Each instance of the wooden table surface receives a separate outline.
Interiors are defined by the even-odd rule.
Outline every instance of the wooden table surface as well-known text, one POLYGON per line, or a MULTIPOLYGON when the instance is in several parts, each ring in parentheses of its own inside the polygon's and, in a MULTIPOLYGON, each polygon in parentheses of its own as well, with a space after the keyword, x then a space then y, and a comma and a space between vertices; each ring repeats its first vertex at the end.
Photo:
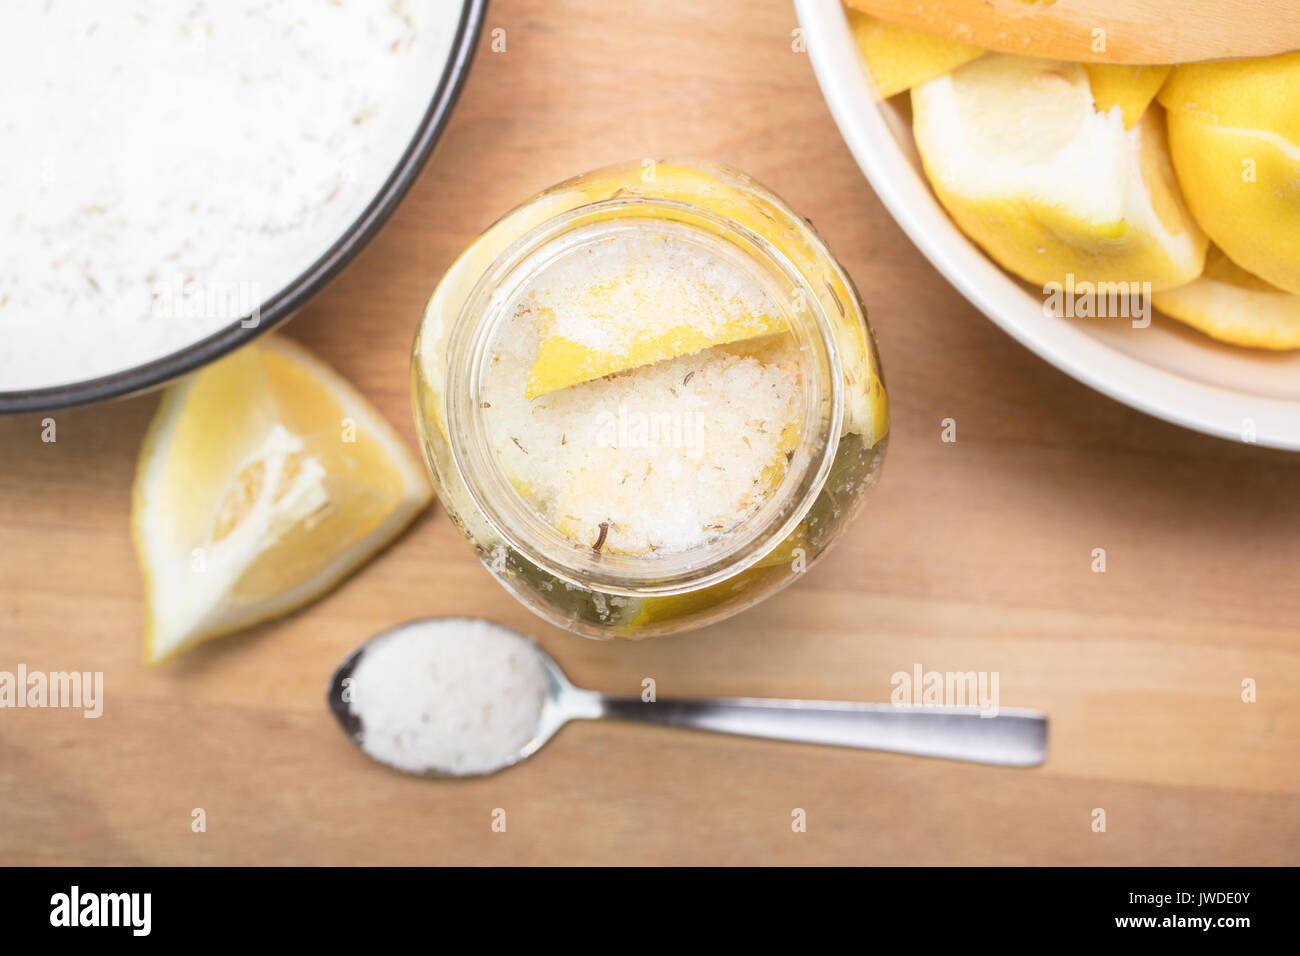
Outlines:
POLYGON ((1090 391, 1025 351, 975 312, 920 256, 874 197, 834 127, 805 54, 791 49, 796 17, 786 2, 613 3, 497 1, 486 26, 504 31, 505 52, 482 45, 454 119, 419 184, 378 239, 286 329, 349 377, 413 441, 407 386, 408 347, 424 300, 452 258, 503 210, 569 174, 618 160, 670 155, 723 160, 750 171, 814 221, 867 297, 892 393, 893 439, 877 495, 833 555, 763 607, 701 632, 634 643, 594 643, 543 625, 501 592, 436 505, 392 548, 316 606, 151 671, 141 665, 142 592, 128 534, 129 492, 138 445, 157 400, 154 395, 56 414, 57 443, 42 443, 40 415, 0 420, 0 670, 103 670, 105 711, 97 721, 66 710, 0 710, 0 863, 834 863, 1295 864, 1300 858, 1300 456, 1210 439, 1149 418, 1090 391), (1002 704, 1040 707, 1052 716, 1051 759, 1038 770, 1014 770, 610 724, 571 725, 527 765, 475 782, 439 783, 401 776, 372 764, 341 735, 322 703, 332 666, 363 637, 404 619, 445 614, 483 615, 535 635, 581 685, 632 692, 653 676, 661 695, 720 694, 887 700, 896 670, 998 671, 1002 704), (957 442, 941 442, 942 419, 956 420, 957 442), (1107 572, 1093 573, 1093 549, 1105 548, 1107 572), (206 832, 191 832, 194 809, 206 811, 206 832), (1257 702, 1241 701, 1244 679, 1256 682, 1257 702), (506 833, 492 831, 494 809, 506 810, 506 833), (806 811, 806 832, 792 832, 794 808, 806 811), (1094 808, 1106 810, 1106 832, 1093 831, 1094 808))

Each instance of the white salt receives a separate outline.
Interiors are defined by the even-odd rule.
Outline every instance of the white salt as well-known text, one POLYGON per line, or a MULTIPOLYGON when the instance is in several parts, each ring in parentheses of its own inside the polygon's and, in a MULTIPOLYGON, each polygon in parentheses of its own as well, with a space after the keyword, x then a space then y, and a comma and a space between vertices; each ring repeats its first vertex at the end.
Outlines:
POLYGON ((440 619, 409 626, 374 640, 354 667, 350 709, 362 722, 361 748, 380 761, 410 772, 433 770, 455 774, 486 773, 507 764, 536 733, 546 693, 546 675, 538 655, 526 639, 490 622, 471 619, 440 619))
POLYGON ((0 135, 0 391, 73 382, 120 370, 168 354, 242 318, 292 281, 335 241, 377 192, 414 130, 429 96, 429 57, 449 47, 451 6, 418 0, 58 0, 6 0, 0 7, 0 61, 6 65, 0 135))

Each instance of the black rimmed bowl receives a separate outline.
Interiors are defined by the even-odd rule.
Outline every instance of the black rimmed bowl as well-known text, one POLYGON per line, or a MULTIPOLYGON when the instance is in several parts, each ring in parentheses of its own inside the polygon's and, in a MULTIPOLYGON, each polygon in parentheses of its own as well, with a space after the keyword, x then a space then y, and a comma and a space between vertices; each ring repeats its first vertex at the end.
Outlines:
POLYGON ((155 388, 222 357, 288 320, 331 280, 364 248, 390 217, 416 180, 444 129, 465 81, 483 25, 488 0, 461 0, 460 12, 440 77, 411 138, 394 167, 362 211, 333 243, 304 271, 260 305, 255 323, 244 317, 183 348, 131 368, 76 382, 45 387, 0 391, 0 415, 46 411, 122 397, 155 388))

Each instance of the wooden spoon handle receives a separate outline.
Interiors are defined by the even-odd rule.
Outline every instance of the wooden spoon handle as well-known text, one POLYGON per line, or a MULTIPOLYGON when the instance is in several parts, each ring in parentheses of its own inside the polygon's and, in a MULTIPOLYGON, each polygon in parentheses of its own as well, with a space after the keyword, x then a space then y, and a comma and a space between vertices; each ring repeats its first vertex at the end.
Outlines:
POLYGON ((1300 2, 1286 0, 1041 0, 846 0, 852 6, 899 26, 998 51, 1073 61, 1136 64, 1180 63, 1211 59, 1268 56, 1300 49, 1300 2))

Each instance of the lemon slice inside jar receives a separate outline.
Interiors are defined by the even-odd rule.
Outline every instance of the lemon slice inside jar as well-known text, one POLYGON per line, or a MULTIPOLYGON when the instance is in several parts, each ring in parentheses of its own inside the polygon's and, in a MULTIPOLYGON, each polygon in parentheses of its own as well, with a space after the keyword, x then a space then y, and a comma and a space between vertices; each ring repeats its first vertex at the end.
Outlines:
MULTIPOLYGON (((765 308, 747 290, 725 282, 702 279, 698 266, 675 273, 648 269, 632 262, 624 274, 595 281, 577 279, 566 286, 562 277, 552 289, 535 290, 533 299, 540 336, 537 356, 526 381, 525 394, 528 400, 605 376, 700 352, 709 348, 771 335, 785 330, 785 321, 765 308)), ((690 251, 682 251, 683 264, 689 266, 690 251)))

